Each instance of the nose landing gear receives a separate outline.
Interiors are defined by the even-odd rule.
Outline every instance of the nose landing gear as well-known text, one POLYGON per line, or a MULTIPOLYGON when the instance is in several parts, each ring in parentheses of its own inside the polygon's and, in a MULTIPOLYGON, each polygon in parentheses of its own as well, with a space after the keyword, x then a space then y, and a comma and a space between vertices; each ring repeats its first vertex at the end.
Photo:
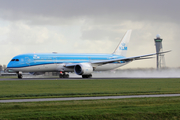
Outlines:
POLYGON ((18 79, 22 79, 23 77, 21 72, 17 72, 18 78, 18 79))

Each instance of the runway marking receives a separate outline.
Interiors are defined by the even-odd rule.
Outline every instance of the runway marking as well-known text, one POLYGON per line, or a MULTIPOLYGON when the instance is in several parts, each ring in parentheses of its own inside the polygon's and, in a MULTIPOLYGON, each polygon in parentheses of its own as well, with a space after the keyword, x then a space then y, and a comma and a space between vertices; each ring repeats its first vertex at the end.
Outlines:
POLYGON ((139 95, 123 96, 111 96, 95 97, 82 97, 66 98, 52 98, 36 99, 22 99, 6 100, 0 100, 0 103, 4 103, 17 102, 35 102, 50 101, 64 101, 79 100, 93 100, 108 99, 118 99, 133 98, 140 98, 155 97, 171 97, 180 96, 180 94, 161 94, 157 95, 139 95))

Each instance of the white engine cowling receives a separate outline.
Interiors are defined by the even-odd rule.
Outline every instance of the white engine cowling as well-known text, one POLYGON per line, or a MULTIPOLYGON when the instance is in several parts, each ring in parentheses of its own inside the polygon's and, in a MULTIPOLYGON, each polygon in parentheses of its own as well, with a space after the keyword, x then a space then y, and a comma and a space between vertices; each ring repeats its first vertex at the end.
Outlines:
POLYGON ((93 71, 93 66, 92 68, 91 64, 87 63, 79 63, 81 64, 77 64, 74 68, 75 73, 79 75, 90 75, 93 71))

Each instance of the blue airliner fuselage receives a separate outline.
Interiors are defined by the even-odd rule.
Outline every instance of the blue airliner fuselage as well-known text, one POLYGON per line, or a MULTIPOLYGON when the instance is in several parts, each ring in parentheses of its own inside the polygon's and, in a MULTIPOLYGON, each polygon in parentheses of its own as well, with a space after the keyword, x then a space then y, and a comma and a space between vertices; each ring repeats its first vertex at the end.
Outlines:
MULTIPOLYGON (((33 54, 23 54, 15 56, 9 63, 7 66, 9 68, 19 68, 37 66, 41 65, 56 64, 76 63, 85 63, 105 60, 109 60, 123 58, 125 57, 117 55, 109 54, 61 54, 57 53, 41 54, 40 53, 36 54, 35 53, 33 54)), ((120 63, 118 62, 113 62, 116 63, 120 63)), ((15 69, 14 71, 16 71, 15 69)))

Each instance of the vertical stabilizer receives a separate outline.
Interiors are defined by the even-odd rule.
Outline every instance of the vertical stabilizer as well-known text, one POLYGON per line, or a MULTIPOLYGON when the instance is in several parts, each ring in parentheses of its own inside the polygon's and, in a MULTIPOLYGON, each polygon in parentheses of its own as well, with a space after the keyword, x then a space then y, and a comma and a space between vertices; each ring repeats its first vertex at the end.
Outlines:
POLYGON ((117 47, 113 53, 113 54, 120 55, 126 57, 126 54, 128 49, 128 45, 130 38, 132 30, 128 30, 121 41, 118 45, 117 47))

